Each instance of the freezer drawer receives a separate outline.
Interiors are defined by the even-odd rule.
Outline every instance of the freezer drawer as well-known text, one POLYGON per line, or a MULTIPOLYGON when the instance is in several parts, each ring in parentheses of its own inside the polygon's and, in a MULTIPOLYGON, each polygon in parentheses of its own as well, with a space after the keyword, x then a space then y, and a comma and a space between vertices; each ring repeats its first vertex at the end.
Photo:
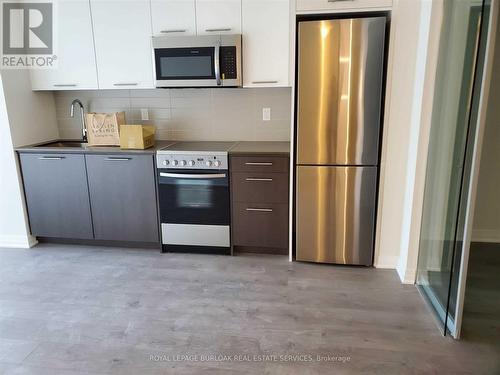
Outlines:
POLYGON ((296 260, 323 263, 349 264, 356 265, 372 265, 375 218, 377 167, 297 166, 296 202, 296 260))
POLYGON ((380 128, 383 69, 384 59, 385 17, 369 18, 345 19, 300 22, 298 28, 298 85, 297 108, 297 164, 320 165, 378 165, 379 134, 380 128))

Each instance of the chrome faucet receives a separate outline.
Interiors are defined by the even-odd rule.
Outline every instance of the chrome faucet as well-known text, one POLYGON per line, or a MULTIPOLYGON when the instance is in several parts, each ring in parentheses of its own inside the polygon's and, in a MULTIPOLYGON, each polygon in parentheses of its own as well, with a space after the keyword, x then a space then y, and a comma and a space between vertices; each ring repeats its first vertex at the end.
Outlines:
POLYGON ((74 117, 74 110, 75 104, 78 104, 80 108, 82 127, 82 136, 83 142, 87 142, 87 130, 86 126, 85 119, 84 107, 82 103, 79 99, 74 99, 71 104, 70 111, 70 115, 73 119, 74 117))

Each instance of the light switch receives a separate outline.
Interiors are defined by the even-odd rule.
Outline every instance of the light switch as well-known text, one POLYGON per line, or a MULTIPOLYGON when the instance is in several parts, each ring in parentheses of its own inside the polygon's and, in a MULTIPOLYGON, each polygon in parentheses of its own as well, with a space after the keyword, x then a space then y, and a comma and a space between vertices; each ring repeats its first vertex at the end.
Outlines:
POLYGON ((265 121, 270 121, 271 119, 271 108, 267 108, 267 107, 262 109, 262 120, 265 121))
POLYGON ((148 110, 147 108, 143 108, 142 110, 141 108, 141 120, 149 120, 149 115, 148 110))

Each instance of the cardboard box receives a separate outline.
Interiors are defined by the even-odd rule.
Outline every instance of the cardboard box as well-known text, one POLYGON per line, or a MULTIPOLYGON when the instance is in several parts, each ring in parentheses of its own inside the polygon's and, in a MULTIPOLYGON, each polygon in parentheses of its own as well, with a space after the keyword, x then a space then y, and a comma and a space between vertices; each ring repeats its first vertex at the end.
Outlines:
POLYGON ((154 146, 155 142, 155 126, 151 125, 120 125, 120 148, 125 149, 146 149, 154 146))

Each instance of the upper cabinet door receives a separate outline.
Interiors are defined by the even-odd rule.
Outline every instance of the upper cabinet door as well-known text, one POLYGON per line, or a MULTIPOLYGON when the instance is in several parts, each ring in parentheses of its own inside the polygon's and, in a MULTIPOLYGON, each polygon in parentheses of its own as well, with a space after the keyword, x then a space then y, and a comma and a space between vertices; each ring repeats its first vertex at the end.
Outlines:
POLYGON ((124 88, 128 89, 139 88, 153 88, 152 44, 151 40, 152 34, 151 23, 150 4, 149 0, 91 0, 91 4, 98 72, 100 89, 115 89, 124 88))
POLYGON ((152 23, 154 35, 196 35, 195 0, 151 0, 152 23))
POLYGON ((289 0, 242 0, 243 59, 243 78, 245 87, 258 87, 289 86, 289 72, 290 58, 289 54, 290 42, 290 15, 289 0))
POLYGON ((97 89, 97 75, 89 0, 59 0, 57 9, 58 13, 57 31, 56 35, 58 39, 56 44, 57 68, 51 69, 31 70, 32 89, 37 90, 68 90, 97 89))
POLYGON ((210 34, 237 34, 241 33, 241 0, 196 0, 197 35, 210 34))

